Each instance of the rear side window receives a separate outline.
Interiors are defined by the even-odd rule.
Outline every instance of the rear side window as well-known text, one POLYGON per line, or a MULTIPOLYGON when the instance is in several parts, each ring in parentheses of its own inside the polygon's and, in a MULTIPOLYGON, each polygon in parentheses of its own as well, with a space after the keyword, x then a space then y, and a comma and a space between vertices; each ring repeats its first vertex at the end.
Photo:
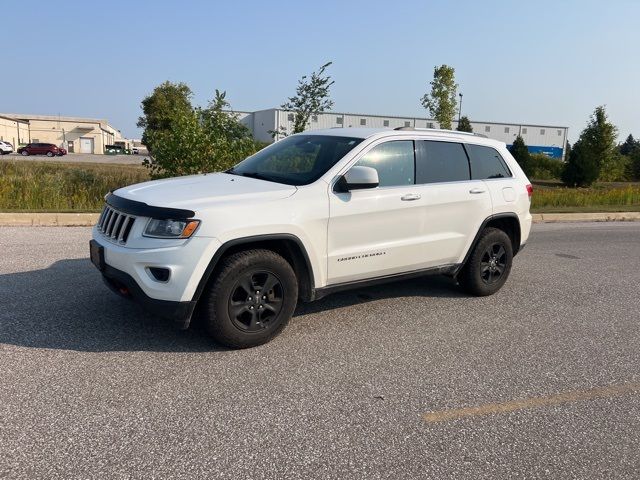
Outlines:
POLYGON ((414 158, 414 148, 413 141, 391 141, 378 145, 368 152, 355 165, 372 167, 377 170, 379 178, 379 187, 410 185, 414 184, 415 175, 414 158))
POLYGON ((421 184, 442 182, 465 181, 470 179, 469 163, 462 144, 450 142, 428 141, 416 141, 416 183, 421 184))
POLYGON ((477 180, 512 177, 512 175, 507 166, 504 160, 495 148, 478 145, 467 144, 466 148, 469 155, 472 179, 477 180))

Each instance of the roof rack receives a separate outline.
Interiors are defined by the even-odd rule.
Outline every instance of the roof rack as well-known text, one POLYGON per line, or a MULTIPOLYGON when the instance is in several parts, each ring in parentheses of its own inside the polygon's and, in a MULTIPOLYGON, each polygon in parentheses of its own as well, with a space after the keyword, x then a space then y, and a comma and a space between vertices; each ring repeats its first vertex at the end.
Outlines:
POLYGON ((478 133, 472 132, 464 132, 455 130, 439 129, 428 128, 414 127, 409 126, 409 127, 404 126, 402 127, 397 127, 392 130, 399 131, 431 131, 449 133, 464 135, 468 135, 480 137, 484 138, 488 138, 486 135, 478 133))

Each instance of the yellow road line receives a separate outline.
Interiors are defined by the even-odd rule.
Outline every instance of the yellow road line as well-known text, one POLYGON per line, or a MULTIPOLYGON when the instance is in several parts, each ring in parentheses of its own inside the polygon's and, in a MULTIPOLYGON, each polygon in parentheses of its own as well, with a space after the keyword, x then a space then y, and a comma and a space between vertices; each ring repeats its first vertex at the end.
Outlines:
POLYGON ((617 396, 632 392, 640 391, 640 383, 624 383, 626 384, 615 385, 584 390, 573 391, 544 397, 536 397, 500 403, 487 404, 476 407, 470 407, 429 412, 423 416, 424 420, 429 423, 441 422, 468 417, 474 417, 502 413, 507 413, 520 410, 561 404, 607 397, 617 396))

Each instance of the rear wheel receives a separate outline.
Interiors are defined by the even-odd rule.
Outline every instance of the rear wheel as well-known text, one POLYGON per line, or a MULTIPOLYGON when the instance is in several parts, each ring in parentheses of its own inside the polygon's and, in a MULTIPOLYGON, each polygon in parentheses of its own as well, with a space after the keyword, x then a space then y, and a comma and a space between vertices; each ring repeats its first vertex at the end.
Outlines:
POLYGON ((292 316, 297 302, 298 288, 296 276, 290 264, 278 254, 269 250, 256 249, 241 252, 231 255, 223 260, 214 280, 206 294, 203 310, 207 329, 216 341, 232 348, 246 348, 266 343, 282 331, 292 316))
POLYGON ((54 155, 54 153, 50 151, 47 151, 46 156, 49 157, 53 157, 54 155))
POLYGON ((495 228, 486 228, 482 233, 467 262, 458 276, 458 281, 464 290, 474 295, 485 296, 495 293, 504 285, 510 273, 513 257, 513 250, 510 237, 503 231, 495 228))

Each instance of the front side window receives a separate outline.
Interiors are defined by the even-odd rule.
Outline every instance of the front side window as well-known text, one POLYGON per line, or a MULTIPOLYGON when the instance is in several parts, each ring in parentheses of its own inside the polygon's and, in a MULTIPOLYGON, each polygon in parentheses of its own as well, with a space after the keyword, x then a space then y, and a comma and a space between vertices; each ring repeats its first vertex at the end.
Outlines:
POLYGON ((291 185, 306 185, 317 180, 358 144, 362 142, 362 138, 356 138, 327 135, 294 135, 279 141, 269 146, 244 160, 225 173, 233 174, 256 178, 291 185))
POLYGON ((472 179, 479 180, 501 178, 511 177, 512 175, 498 151, 491 147, 477 145, 467 144, 466 149, 469 155, 472 179))
POLYGON ((416 141, 416 183, 420 184, 441 182, 468 181, 470 178, 469 163, 463 145, 459 143, 432 141, 416 141))
POLYGON ((403 140, 399 141, 392 141, 381 144, 375 147, 365 154, 356 164, 359 166, 368 166, 376 169, 379 177, 379 186, 383 187, 407 185, 413 185, 415 179, 414 148, 413 141, 409 140, 403 140))

